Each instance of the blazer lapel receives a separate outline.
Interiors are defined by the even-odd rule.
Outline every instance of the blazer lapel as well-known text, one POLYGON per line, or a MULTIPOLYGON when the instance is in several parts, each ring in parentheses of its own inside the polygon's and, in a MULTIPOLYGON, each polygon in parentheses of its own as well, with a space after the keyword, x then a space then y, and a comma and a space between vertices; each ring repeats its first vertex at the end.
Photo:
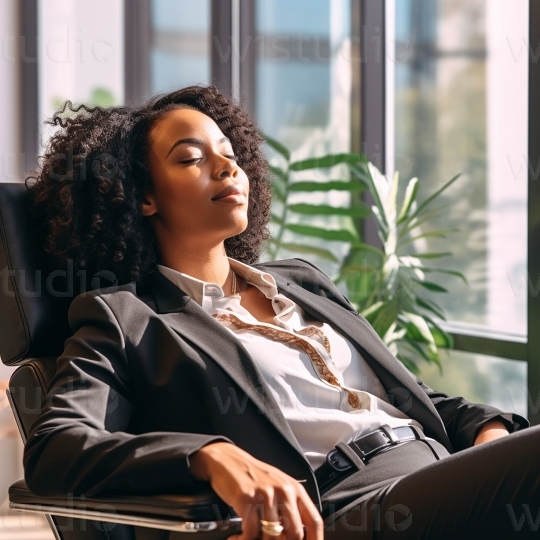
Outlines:
POLYGON ((394 398, 393 404, 406 414, 420 422, 426 431, 427 435, 434 437, 445 445, 449 451, 454 452, 443 424, 433 404, 402 364, 396 360, 365 319, 340 306, 328 298, 311 293, 294 283, 285 279, 274 272, 271 272, 281 293, 289 297, 314 317, 333 326, 350 340, 372 368, 383 385, 394 398))
POLYGON ((152 284, 152 296, 155 302, 155 308, 165 322, 184 339, 203 352, 214 361, 235 381, 248 397, 286 440, 303 456, 303 452, 274 398, 270 392, 265 380, 252 358, 241 343, 232 339, 229 331, 213 318, 200 306, 158 271, 152 284))

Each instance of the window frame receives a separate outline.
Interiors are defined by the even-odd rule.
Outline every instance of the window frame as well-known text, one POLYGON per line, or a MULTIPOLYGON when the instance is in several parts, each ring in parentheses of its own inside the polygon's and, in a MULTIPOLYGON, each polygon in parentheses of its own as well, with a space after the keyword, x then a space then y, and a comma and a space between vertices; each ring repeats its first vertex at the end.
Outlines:
MULTIPOLYGON (((540 115, 540 104, 537 97, 540 93, 540 62, 533 56, 540 46, 540 3, 534 0, 529 0, 529 38, 528 42, 530 54, 529 63, 528 160, 529 167, 528 198, 528 227, 527 268, 529 279, 534 280, 535 276, 540 276, 540 226, 535 217, 538 213, 540 202, 540 184, 537 170, 540 163, 540 123, 538 119, 540 115)), ((540 299, 538 295, 534 296, 529 290, 527 305, 527 358, 528 392, 528 416, 532 426, 540 423, 540 407, 538 403, 540 396, 540 362, 537 356, 540 349, 540 299)))
MULTIPOLYGON (((359 71, 360 84, 356 91, 361 95, 353 95, 359 118, 350 119, 352 128, 360 128, 360 134, 352 134, 353 150, 361 151, 384 172, 386 168, 386 32, 386 1, 374 0, 360 0, 353 3, 353 35, 359 36, 360 61, 353 68, 359 71)), ((255 51, 248 41, 255 35, 255 0, 212 0, 212 44, 211 49, 212 81, 226 95, 239 97, 243 106, 250 112, 254 111, 255 51), (237 51, 248 50, 242 62, 238 53, 230 55, 225 63, 220 58, 215 41, 226 47, 230 38, 237 51)), ((540 297, 529 292, 527 302, 527 338, 470 328, 465 325, 449 325, 448 329, 453 336, 455 350, 527 362, 528 416, 532 425, 540 424, 540 364, 536 351, 540 351, 540 297)), ((540 206, 540 122, 540 101, 536 98, 540 93, 540 61, 533 56, 540 51, 540 25, 534 23, 540 19, 540 2, 529 0, 529 50, 528 151, 529 175, 527 249, 527 272, 533 283, 540 274, 540 224, 534 217, 540 206)), ((23 0, 19 5, 23 48, 20 52, 22 87, 21 111, 22 131, 22 146, 25 157, 25 174, 35 168, 38 151, 38 121, 37 0, 23 0)), ((125 81, 126 103, 135 103, 148 96, 150 68, 149 51, 152 39, 150 0, 135 2, 124 0, 125 38, 125 81)), ((371 220, 364 220, 365 241, 374 245, 381 245, 375 227, 371 220)))
POLYGON ((23 165, 25 178, 36 168, 36 160, 39 150, 38 137, 39 129, 38 104, 38 0, 22 0, 19 4, 20 37, 21 35, 19 55, 21 85, 20 116, 22 126, 21 133, 21 146, 24 157, 23 165))

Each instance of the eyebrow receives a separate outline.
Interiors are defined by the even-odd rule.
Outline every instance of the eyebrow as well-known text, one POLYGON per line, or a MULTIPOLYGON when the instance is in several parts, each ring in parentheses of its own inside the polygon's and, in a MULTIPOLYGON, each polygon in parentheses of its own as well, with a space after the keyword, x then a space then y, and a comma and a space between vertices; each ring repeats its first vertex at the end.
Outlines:
MULTIPOLYGON (((196 138, 184 138, 176 141, 170 149, 166 156, 166 159, 170 154, 178 145, 183 144, 191 144, 203 146, 207 143, 204 140, 196 138)), ((228 137, 223 137, 217 141, 219 144, 227 142, 231 142, 228 137)))

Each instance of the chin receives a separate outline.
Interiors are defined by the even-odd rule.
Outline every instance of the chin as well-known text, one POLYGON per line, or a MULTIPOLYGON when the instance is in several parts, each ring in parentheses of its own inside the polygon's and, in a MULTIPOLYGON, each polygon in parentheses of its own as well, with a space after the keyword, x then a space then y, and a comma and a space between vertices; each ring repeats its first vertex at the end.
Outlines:
POLYGON ((225 216, 220 216, 220 219, 214 221, 212 228, 217 232, 218 230, 226 239, 240 234, 245 231, 248 225, 248 220, 246 211, 237 207, 236 209, 225 216))
POLYGON ((231 238, 230 237, 236 236, 244 232, 247 228, 248 224, 247 220, 242 220, 244 221, 239 221, 235 222, 235 224, 229 228, 228 228, 231 232, 231 234, 227 237, 231 238))
POLYGON ((231 221, 235 223, 230 225, 239 231, 234 234, 239 234, 245 230, 248 226, 248 222, 247 213, 244 211, 240 212, 234 212, 231 216, 231 221))
POLYGON ((247 222, 241 226, 237 228, 237 231, 232 235, 235 236, 236 236, 244 232, 247 228, 247 222))

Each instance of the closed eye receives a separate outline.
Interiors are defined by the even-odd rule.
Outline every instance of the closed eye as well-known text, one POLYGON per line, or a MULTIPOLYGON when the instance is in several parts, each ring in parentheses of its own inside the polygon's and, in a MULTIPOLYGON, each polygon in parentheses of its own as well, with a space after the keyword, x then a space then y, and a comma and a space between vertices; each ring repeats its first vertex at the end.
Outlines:
POLYGON ((232 160, 236 162, 238 159, 238 157, 234 155, 225 155, 226 158, 227 156, 227 158, 232 160))
POLYGON ((192 158, 185 160, 180 161, 180 163, 185 164, 196 163, 202 160, 204 158, 200 157, 194 157, 196 158, 192 158))

